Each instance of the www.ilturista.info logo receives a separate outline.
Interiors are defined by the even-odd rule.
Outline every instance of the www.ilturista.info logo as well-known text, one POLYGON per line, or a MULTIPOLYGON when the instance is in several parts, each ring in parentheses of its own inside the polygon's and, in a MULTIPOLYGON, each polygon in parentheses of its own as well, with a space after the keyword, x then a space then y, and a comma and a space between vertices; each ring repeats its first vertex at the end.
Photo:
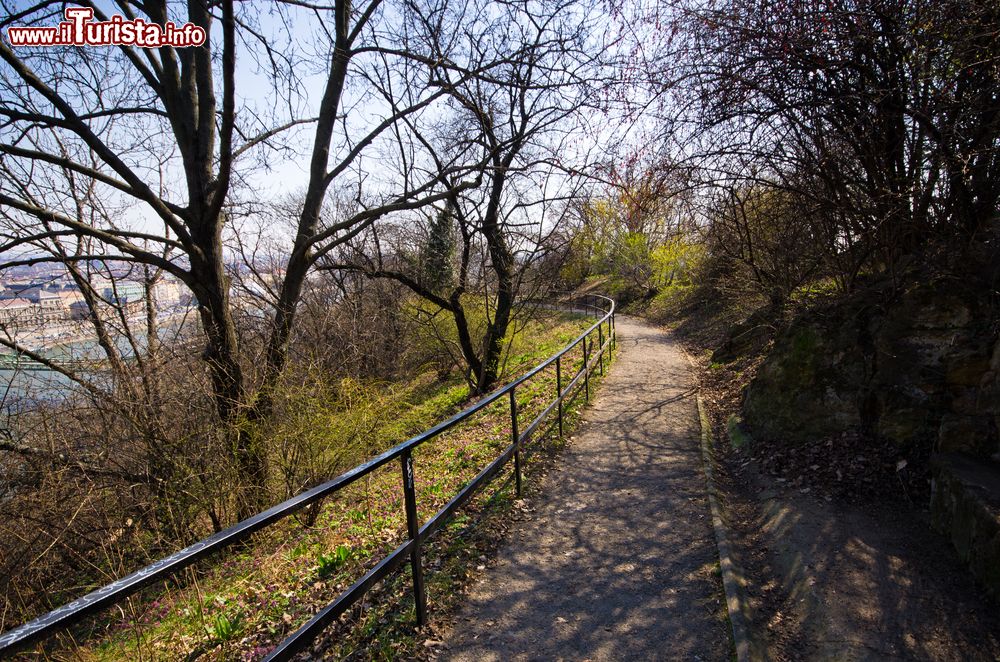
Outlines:
POLYGON ((206 41, 206 32, 202 27, 189 23, 178 26, 169 21, 163 25, 146 21, 140 18, 128 19, 116 14, 106 21, 93 21, 94 9, 81 7, 67 7, 64 12, 66 20, 53 27, 40 27, 18 26, 8 28, 7 37, 12 46, 100 46, 104 45, 133 46, 148 48, 201 46, 206 41))

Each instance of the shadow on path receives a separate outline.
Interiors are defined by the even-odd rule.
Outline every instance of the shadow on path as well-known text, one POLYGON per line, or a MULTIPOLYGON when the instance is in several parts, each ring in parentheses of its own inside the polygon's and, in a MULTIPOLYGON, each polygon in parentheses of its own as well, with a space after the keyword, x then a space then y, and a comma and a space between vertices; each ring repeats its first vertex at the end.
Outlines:
POLYGON ((531 519, 517 524, 510 541, 499 553, 497 562, 471 590, 440 659, 475 661, 553 659, 592 660, 657 659, 728 660, 731 648, 701 463, 694 383, 686 359, 676 345, 662 332, 636 320, 618 318, 619 356, 580 428, 549 475, 531 519))

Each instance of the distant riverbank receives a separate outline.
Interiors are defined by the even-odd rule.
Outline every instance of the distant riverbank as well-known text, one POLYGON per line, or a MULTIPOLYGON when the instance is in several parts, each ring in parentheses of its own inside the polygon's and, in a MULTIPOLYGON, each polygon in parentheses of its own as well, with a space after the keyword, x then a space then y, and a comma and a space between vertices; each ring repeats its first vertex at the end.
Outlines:
MULTIPOLYGON (((0 409, 7 412, 41 403, 57 402, 71 394, 74 388, 74 380, 22 355, 18 355, 11 350, 2 350, 0 354, 0 409)), ((97 377, 104 368, 106 357, 89 325, 78 323, 74 325, 59 325, 18 339, 26 348, 55 363, 88 378, 97 377)), ((191 318, 191 310, 186 309, 167 311, 158 316, 158 334, 161 342, 169 346, 176 346, 190 332, 187 323, 191 318)), ((119 351, 128 359, 135 354, 132 343, 122 334, 115 337, 119 351)), ((139 352, 145 351, 147 343, 146 334, 135 334, 134 340, 139 352)), ((143 321, 135 319, 137 329, 143 321)))

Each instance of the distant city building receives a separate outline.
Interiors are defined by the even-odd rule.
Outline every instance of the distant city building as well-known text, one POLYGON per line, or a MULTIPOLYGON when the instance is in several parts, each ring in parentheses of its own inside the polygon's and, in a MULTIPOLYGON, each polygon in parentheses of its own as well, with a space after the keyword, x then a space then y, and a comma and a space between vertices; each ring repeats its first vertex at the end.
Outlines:
POLYGON ((115 304, 129 304, 143 299, 145 294, 145 289, 142 284, 132 281, 119 281, 110 283, 101 289, 101 297, 108 302, 115 304))
POLYGON ((154 298, 158 307, 162 307, 173 306, 179 303, 181 298, 181 288, 180 283, 172 279, 162 279, 156 283, 153 289, 154 298))
MULTIPOLYGON (((0 281, 0 325, 5 333, 54 334, 69 333, 75 325, 69 323, 89 320, 94 313, 86 301, 80 286, 66 271, 49 268, 33 268, 8 271, 0 281)), ((122 314, 129 318, 146 314, 146 284, 128 277, 133 270, 104 270, 105 276, 94 276, 83 286, 97 298, 97 313, 104 320, 118 320, 122 314)), ((190 291, 177 278, 163 274, 152 287, 151 303, 157 313, 168 313, 176 307, 191 303, 190 291)))
POLYGON ((35 306, 31 301, 21 298, 6 298, 0 300, 0 324, 12 331, 15 328, 35 321, 35 306))
POLYGON ((65 318, 66 309, 62 297, 57 293, 38 287, 33 287, 24 291, 21 298, 26 299, 37 307, 36 316, 39 320, 45 322, 59 320, 65 318))
POLYGON ((67 309, 74 303, 82 300, 82 293, 77 289, 67 290, 69 289, 62 289, 57 294, 62 299, 64 307, 67 309))

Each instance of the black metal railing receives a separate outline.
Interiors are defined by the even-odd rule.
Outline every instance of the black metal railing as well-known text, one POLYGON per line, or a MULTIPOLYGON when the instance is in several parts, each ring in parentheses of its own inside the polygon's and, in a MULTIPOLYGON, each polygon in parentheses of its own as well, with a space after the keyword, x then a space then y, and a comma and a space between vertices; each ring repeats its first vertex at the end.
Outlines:
POLYGON ((513 458, 516 493, 520 496, 522 487, 522 447, 552 413, 556 411, 559 436, 563 434, 564 404, 578 393, 582 380, 585 397, 590 400, 590 372, 596 365, 603 375, 605 360, 615 348, 615 303, 600 294, 573 298, 570 306, 601 315, 598 320, 567 346, 514 381, 494 391, 455 415, 335 478, 268 509, 27 623, 0 635, 0 657, 13 654, 60 631, 215 552, 233 544, 305 507, 338 491, 396 459, 400 460, 408 538, 326 607, 282 642, 265 660, 287 660, 305 648, 321 631, 365 594, 370 588, 409 558, 418 624, 426 623, 426 604, 421 557, 423 543, 439 529, 451 515, 492 478, 513 458), (413 450, 504 397, 508 396, 512 427, 511 444, 426 522, 419 523, 414 485, 413 450), (556 371, 556 397, 520 432, 515 390, 553 364, 556 371), (581 343, 583 359, 575 375, 563 386, 563 357, 581 343), (598 339, 594 350, 594 334, 598 339))

